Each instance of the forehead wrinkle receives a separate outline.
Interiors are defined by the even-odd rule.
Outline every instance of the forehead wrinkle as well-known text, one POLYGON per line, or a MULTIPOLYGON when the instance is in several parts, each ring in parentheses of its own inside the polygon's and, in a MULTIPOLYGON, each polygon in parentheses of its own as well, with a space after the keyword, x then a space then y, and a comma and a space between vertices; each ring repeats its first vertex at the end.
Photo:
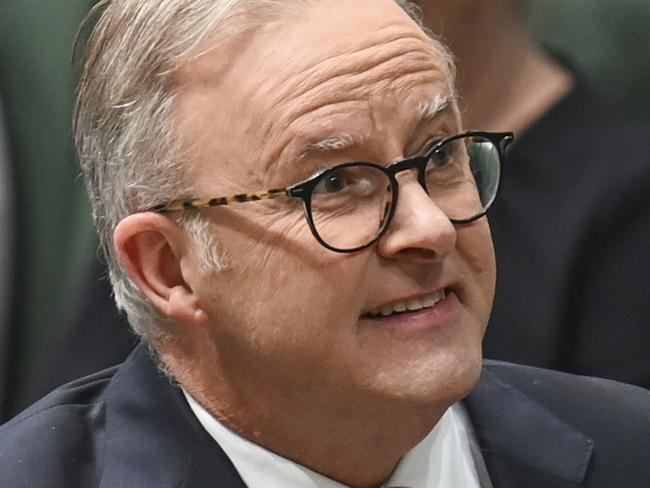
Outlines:
MULTIPOLYGON (((260 122, 259 130, 260 140, 265 141, 265 167, 269 166, 290 152, 292 157, 299 157, 301 152, 296 150, 296 140, 302 131, 301 124, 306 116, 315 118, 320 110, 367 100, 371 94, 397 82, 404 89, 419 84, 442 83, 445 88, 451 86, 451 80, 442 56, 435 47, 433 41, 423 33, 409 28, 390 26, 374 34, 370 40, 356 45, 338 44, 336 53, 305 63, 307 68, 289 60, 285 65, 273 67, 276 74, 271 82, 258 87, 253 97, 263 102, 265 113, 275 115, 260 122)), ((320 136, 326 138, 336 134, 330 133, 320 136)))
MULTIPOLYGON (((366 106, 368 102, 368 95, 364 93, 350 93, 345 90, 332 89, 331 98, 325 101, 319 100, 311 100, 298 110, 291 111, 285 115, 281 114, 265 123, 265 135, 261 140, 267 141, 265 153, 271 155, 264 167, 269 167, 274 162, 288 156, 293 159, 303 159, 315 151, 309 151, 309 144, 317 143, 338 135, 332 130, 315 130, 316 135, 304 134, 302 122, 305 118, 318 119, 320 112, 336 109, 332 114, 337 115, 356 112, 360 109, 354 105, 361 103, 366 106), (341 91, 346 95, 341 97, 341 91)), ((415 110, 412 124, 414 128, 425 119, 432 119, 441 112, 454 108, 454 97, 438 94, 431 99, 420 103, 415 110)), ((401 74, 406 78, 414 73, 421 75, 416 81, 423 83, 429 82, 434 83, 441 81, 440 72, 433 70, 424 73, 419 70, 409 70, 401 74)), ((409 88, 412 83, 399 78, 391 80, 395 93, 401 93, 406 101, 410 93, 409 88)), ((365 141, 364 136, 359 134, 348 134, 353 136, 354 144, 346 145, 345 149, 361 146, 365 141)), ((332 117, 331 113, 326 113, 325 117, 332 117)), ((365 116, 373 115, 364 111, 365 116)), ((380 97, 388 92, 381 92, 380 97)))
MULTIPOLYGON (((361 102, 365 103, 369 97, 370 91, 366 85, 359 86, 359 81, 351 80, 348 86, 328 84, 319 91, 318 96, 293 102, 283 108, 278 105, 275 111, 271 110, 267 113, 275 113, 276 117, 270 118, 264 123, 263 132, 265 140, 273 139, 272 135, 280 128, 284 133, 290 133, 296 126, 300 126, 306 117, 316 118, 319 111, 334 107, 361 102)), ((407 91, 406 87, 419 83, 435 83, 441 81, 441 73, 434 69, 429 69, 423 70, 421 66, 407 70, 397 67, 400 75, 397 79, 392 72, 376 78, 371 84, 376 84, 382 81, 388 81, 393 85, 401 85, 401 91, 407 91)))
POLYGON ((310 67, 288 66, 289 70, 280 82, 268 85, 267 100, 272 100, 270 110, 275 111, 282 109, 287 100, 317 99, 325 92, 356 92, 370 89, 370 85, 392 77, 427 71, 437 74, 440 78, 445 77, 441 59, 437 62, 433 45, 413 34, 406 35, 401 31, 400 36, 389 41, 384 39, 374 40, 368 45, 324 58, 310 67))
MULTIPOLYGON (((428 55, 434 54, 434 45, 428 38, 424 39, 409 29, 399 29, 388 27, 377 31, 367 42, 354 46, 345 45, 342 51, 322 57, 322 59, 316 60, 312 66, 303 66, 298 69, 297 86, 293 87, 289 92, 301 95, 318 86, 324 81, 348 74, 360 73, 396 56, 401 51, 420 51, 428 55), (300 86, 304 91, 296 91, 300 86), (432 49, 424 49, 423 46, 432 49)), ((296 72, 288 74, 295 77, 296 72)), ((341 48, 340 43, 336 48, 341 48)), ((288 68, 296 68, 294 65, 288 68)))
MULTIPOLYGON (((350 147, 360 145, 366 140, 362 134, 355 134, 349 131, 342 131, 332 127, 315 127, 311 129, 306 129, 295 122, 288 125, 284 123, 282 117, 269 123, 264 136, 260 140, 264 141, 262 153, 268 155, 262 162, 263 169, 267 171, 273 165, 279 161, 292 162, 303 159, 314 152, 309 152, 309 146, 342 135, 349 136, 354 143, 350 147)), ((312 112, 317 112, 322 109, 328 109, 327 117, 337 117, 344 113, 350 113, 357 109, 353 106, 359 103, 360 99, 346 98, 333 103, 315 108, 312 112)))

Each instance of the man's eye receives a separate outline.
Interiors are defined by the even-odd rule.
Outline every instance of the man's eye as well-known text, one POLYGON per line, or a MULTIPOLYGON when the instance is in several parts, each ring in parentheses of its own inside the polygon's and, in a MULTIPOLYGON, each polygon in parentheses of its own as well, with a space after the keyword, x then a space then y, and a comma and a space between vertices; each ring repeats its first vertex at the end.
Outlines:
POLYGON ((332 174, 334 175, 329 175, 325 178, 323 180, 319 186, 327 193, 338 193, 345 188, 345 180, 343 175, 337 174, 332 174))
POLYGON ((345 175, 337 172, 328 175, 320 181, 314 190, 314 193, 328 194, 337 193, 345 189, 347 183, 345 175))
POLYGON ((435 168, 442 167, 448 164, 451 158, 450 151, 446 147, 442 147, 433 151, 430 155, 428 165, 435 168))
POLYGON ((362 166, 350 166, 333 170, 322 177, 314 188, 313 193, 319 196, 335 196, 338 198, 367 198, 377 194, 382 188, 385 189, 390 182, 382 170, 373 167, 361 165, 362 166))

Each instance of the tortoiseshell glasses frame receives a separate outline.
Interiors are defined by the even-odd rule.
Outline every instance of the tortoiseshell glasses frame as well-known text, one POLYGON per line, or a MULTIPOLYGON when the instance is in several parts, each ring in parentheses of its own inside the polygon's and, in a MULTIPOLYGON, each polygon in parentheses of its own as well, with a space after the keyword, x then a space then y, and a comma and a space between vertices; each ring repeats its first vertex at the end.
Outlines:
MULTIPOLYGON (((513 139, 513 133, 496 133, 471 131, 446 138, 434 144, 422 154, 392 163, 386 166, 368 162, 353 162, 340 164, 320 171, 306 179, 286 188, 279 188, 206 199, 197 198, 177 200, 157 205, 147 210, 162 213, 166 213, 215 207, 225 205, 285 197, 299 198, 303 201, 306 218, 311 231, 318 242, 326 248, 336 252, 347 253, 355 252, 368 247, 378 240, 388 228, 394 214, 398 199, 399 185, 395 175, 401 171, 416 170, 419 183, 428 194, 434 199, 427 187, 427 168, 430 163, 435 170, 436 166, 435 158, 446 157, 445 147, 462 139, 469 148, 470 144, 489 144, 489 149, 494 152, 488 164, 494 167, 484 168, 471 168, 474 179, 482 172, 489 172, 491 181, 488 188, 483 188, 483 182, 475 181, 477 193, 480 193, 481 208, 469 215, 458 218, 448 217, 453 224, 464 224, 472 222, 484 216, 496 197, 501 178, 501 170, 506 148, 513 139), (375 232, 360 244, 347 247, 338 247, 326 241, 319 232, 312 211, 312 201, 314 190, 330 176, 329 183, 340 184, 336 179, 342 170, 372 173, 374 178, 380 173, 386 178, 386 201, 382 203, 385 207, 375 232)), ((342 190, 335 188, 332 194, 342 190)), ((347 231, 353 232, 354 228, 347 231)))

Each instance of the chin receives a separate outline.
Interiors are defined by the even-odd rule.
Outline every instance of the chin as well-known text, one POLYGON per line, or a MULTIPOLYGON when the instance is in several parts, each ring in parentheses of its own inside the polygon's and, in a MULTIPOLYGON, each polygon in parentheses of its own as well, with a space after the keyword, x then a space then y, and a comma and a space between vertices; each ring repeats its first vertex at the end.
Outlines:
POLYGON ((444 376, 440 374, 432 381, 433 386, 430 390, 430 394, 427 399, 429 404, 443 404, 450 405, 463 399, 471 392, 477 383, 480 377, 482 362, 480 359, 476 360, 469 360, 460 365, 455 365, 451 368, 447 368, 447 372, 444 376))
POLYGON ((374 385, 387 397, 391 397, 395 401, 417 407, 434 408, 447 407, 464 398, 472 391, 479 379, 482 367, 482 355, 480 347, 475 350, 463 349, 457 352, 453 351, 439 352, 435 357, 409 361, 408 364, 403 364, 391 373, 384 371, 379 379, 383 384, 374 385))

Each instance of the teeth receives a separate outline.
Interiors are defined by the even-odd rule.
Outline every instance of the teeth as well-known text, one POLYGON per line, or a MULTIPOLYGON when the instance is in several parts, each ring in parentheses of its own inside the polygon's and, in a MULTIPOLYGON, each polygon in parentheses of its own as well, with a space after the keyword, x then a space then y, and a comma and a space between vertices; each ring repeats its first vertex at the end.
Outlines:
POLYGON ((380 306, 368 312, 368 316, 375 317, 379 316, 386 317, 396 313, 401 313, 407 311, 415 311, 432 307, 445 298, 446 294, 444 290, 422 297, 410 299, 380 306))
POLYGON ((423 308, 422 302, 418 299, 411 299, 406 302, 406 306, 409 311, 414 311, 419 310, 423 308))
POLYGON ((379 313, 380 314, 383 316, 388 316, 392 314, 393 312, 393 307, 389 305, 385 305, 380 308, 379 313))
MULTIPOLYGON (((422 301, 424 307, 430 307, 434 306, 437 302, 436 299, 431 296, 427 296, 429 297, 425 297, 422 301)), ((443 293, 443 299, 444 297, 444 291, 443 293)))

